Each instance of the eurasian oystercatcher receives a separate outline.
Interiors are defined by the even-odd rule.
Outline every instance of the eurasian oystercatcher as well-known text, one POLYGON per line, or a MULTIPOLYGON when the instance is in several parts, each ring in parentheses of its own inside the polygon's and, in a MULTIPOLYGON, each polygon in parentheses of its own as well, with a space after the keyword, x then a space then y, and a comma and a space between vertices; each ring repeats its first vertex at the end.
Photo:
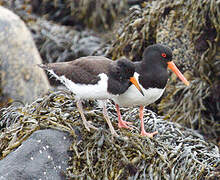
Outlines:
MULTIPOLYGON (((76 104, 79 111, 81 115, 83 122, 85 126, 88 131, 91 129, 89 128, 98 129, 95 127, 86 120, 83 110, 81 100, 86 99, 94 99, 101 100, 112 99, 118 96, 126 91, 133 84, 138 89, 140 94, 143 93, 135 78, 133 76, 135 71, 135 67, 133 63, 126 59, 122 59, 115 61, 109 59, 101 56, 89 56, 85 57, 82 57, 73 61, 57 63, 41 64, 40 67, 46 70, 50 74, 66 86, 69 90, 75 94, 76 104)), ((109 125, 110 130, 112 134, 118 136, 112 125, 108 117, 105 103, 104 102, 103 113, 104 117, 109 125)), ((123 124, 126 122, 119 119, 119 124, 123 124)))
MULTIPOLYGON (((122 94, 112 98, 116 105, 117 115, 118 113, 119 122, 122 122, 121 117, 119 106, 124 106, 126 107, 138 105, 140 106, 141 133, 144 136, 152 137, 158 132, 148 133, 145 131, 143 117, 144 116, 143 112, 144 106, 148 105, 153 103, 161 97, 165 89, 168 80, 168 76, 167 67, 173 71, 188 87, 189 83, 183 75, 178 69, 175 65, 172 60, 172 52, 170 48, 164 45, 159 44, 155 44, 148 47, 144 50, 143 54, 142 61, 134 63, 135 67, 135 71, 134 76, 138 81, 138 83, 143 91, 144 96, 139 93, 132 85, 122 94)), ((119 124, 119 126, 125 128, 129 128, 129 122, 123 124, 119 124)))

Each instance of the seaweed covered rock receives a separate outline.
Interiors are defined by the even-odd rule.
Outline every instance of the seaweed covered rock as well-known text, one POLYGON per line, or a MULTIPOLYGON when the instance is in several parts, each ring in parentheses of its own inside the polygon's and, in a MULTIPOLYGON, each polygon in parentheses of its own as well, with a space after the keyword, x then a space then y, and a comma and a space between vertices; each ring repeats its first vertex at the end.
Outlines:
POLYGON ((72 141, 68 133, 51 129, 44 130, 40 130, 36 131, 26 140, 13 152, 5 158, 0 161, 0 179, 12 179, 16 180, 27 179, 64 179, 65 175, 64 173, 68 165, 68 161, 69 157, 68 152, 69 147, 72 141))
POLYGON ((145 8, 136 7, 132 7, 128 16, 119 26, 116 33, 116 38, 109 52, 108 56, 112 56, 114 60, 123 55, 128 57, 134 61, 140 61, 144 48, 151 44, 156 43, 160 43, 168 45, 173 49, 174 59, 175 62, 185 75, 191 82, 191 87, 182 86, 180 82, 176 81, 176 77, 172 76, 168 84, 166 92, 166 97, 159 103, 159 112, 163 114, 167 115, 168 119, 183 124, 188 127, 199 130, 203 133, 211 136, 216 139, 220 131, 219 125, 220 113, 220 93, 219 89, 220 85, 220 76, 219 72, 220 66, 219 61, 220 45, 219 47, 220 24, 218 19, 220 10, 219 2, 212 0, 205 1, 201 0, 172 1, 166 0, 160 1, 147 1, 145 8))
POLYGON ((36 64, 42 63, 41 59, 35 45, 30 33, 22 20, 18 16, 14 14, 10 11, 0 6, 0 65, 1 77, 0 88, 1 96, 4 96, 3 100, 16 100, 24 102, 31 102, 39 95, 47 92, 49 88, 49 84, 46 76, 44 72, 40 69, 36 68, 36 64))
POLYGON ((118 1, 112 0, 98 0, 100 1, 92 0, 68 0, 64 1, 48 0, 40 1, 42 0, 32 0, 31 2, 33 14, 34 13, 41 15, 46 15, 48 20, 52 20, 61 24, 66 25, 71 25, 85 27, 85 26, 95 30, 102 30, 111 29, 114 22, 119 16, 124 14, 128 8, 127 9, 127 4, 125 0, 118 1))
MULTIPOLYGON (((218 171, 220 164, 220 158, 219 149, 213 144, 206 141, 201 135, 194 131, 183 127, 176 123, 165 121, 149 110, 144 110, 145 118, 145 127, 148 127, 147 131, 153 131, 158 130, 158 135, 151 139, 139 135, 139 128, 134 128, 140 126, 138 118, 138 108, 122 108, 122 119, 134 122, 135 127, 131 130, 123 129, 116 132, 121 136, 117 138, 112 137, 107 125, 102 116, 102 108, 98 107, 96 102, 92 101, 85 101, 86 116, 99 130, 91 130, 89 133, 85 128, 75 105, 74 97, 69 93, 62 91, 57 92, 47 94, 47 96, 40 98, 31 104, 23 107, 9 107, 1 110, 1 124, 4 128, 0 132, 0 155, 1 159, 8 158, 17 147, 19 149, 21 144, 25 145, 24 140, 28 138, 33 132, 39 129, 50 128, 58 129, 69 133, 73 140, 70 146, 70 155, 69 166, 65 172, 66 176, 71 179, 77 178, 104 179, 175 179, 190 179, 215 178, 219 176, 218 171)), ((117 126, 117 114, 114 109, 114 105, 109 101, 108 106, 109 116, 114 126, 117 126)))

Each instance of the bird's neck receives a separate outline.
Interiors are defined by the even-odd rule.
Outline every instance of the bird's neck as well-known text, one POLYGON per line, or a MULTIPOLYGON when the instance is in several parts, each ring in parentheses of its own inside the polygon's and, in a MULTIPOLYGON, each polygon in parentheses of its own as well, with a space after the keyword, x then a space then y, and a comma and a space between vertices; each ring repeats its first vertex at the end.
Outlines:
POLYGON ((146 72, 153 75, 160 71, 160 72, 163 71, 167 71, 166 68, 165 68, 160 64, 156 62, 151 63, 153 62, 140 61, 142 62, 138 62, 136 65, 136 67, 140 72, 141 70, 144 74, 146 72))
POLYGON ((149 63, 144 62, 140 62, 136 64, 137 73, 141 75, 139 77, 139 81, 145 89, 150 87, 155 88, 159 88, 163 89, 166 85, 168 78, 168 73, 166 68, 156 63, 149 64, 149 63))

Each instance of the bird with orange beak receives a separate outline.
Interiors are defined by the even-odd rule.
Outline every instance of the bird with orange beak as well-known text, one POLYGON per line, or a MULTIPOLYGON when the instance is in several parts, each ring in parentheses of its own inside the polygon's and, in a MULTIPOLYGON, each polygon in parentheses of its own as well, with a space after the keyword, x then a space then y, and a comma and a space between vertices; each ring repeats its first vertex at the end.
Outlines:
POLYGON ((158 132, 148 133, 145 130, 143 117, 144 115, 143 113, 144 107, 152 103, 153 103, 161 97, 165 89, 168 79, 169 75, 167 69, 167 68, 173 71, 186 86, 189 86, 189 83, 183 75, 178 69, 172 60, 172 50, 168 47, 164 45, 159 44, 155 44, 148 47, 144 50, 143 54, 142 61, 134 63, 135 67, 135 71, 134 76, 137 80, 143 92, 143 95, 139 92, 137 90, 134 86, 130 86, 126 91, 118 96, 113 98, 113 100, 116 104, 116 108, 119 120, 118 126, 121 128, 132 128, 129 126, 132 122, 127 122, 122 120, 119 106, 127 107, 132 106, 140 106, 141 133, 142 137, 143 136, 153 137, 158 132))

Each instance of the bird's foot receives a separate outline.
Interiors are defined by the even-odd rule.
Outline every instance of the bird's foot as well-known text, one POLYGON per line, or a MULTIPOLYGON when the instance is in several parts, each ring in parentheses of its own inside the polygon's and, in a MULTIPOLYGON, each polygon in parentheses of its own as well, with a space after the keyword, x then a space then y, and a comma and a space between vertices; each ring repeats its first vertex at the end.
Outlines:
POLYGON ((154 135, 158 134, 158 131, 156 131, 152 133, 148 133, 144 130, 141 131, 141 136, 146 136, 150 138, 153 138, 154 135))
POLYGON ((133 128, 127 125, 130 125, 134 123, 130 122, 129 122, 121 120, 118 122, 118 127, 120 128, 124 128, 131 129, 133 128))
POLYGON ((85 127, 89 132, 90 130, 90 128, 96 130, 98 130, 98 128, 97 128, 91 124, 87 121, 84 121, 83 123, 85 127))
POLYGON ((112 131, 111 133, 113 137, 119 137, 119 135, 115 132, 117 131, 112 131))

